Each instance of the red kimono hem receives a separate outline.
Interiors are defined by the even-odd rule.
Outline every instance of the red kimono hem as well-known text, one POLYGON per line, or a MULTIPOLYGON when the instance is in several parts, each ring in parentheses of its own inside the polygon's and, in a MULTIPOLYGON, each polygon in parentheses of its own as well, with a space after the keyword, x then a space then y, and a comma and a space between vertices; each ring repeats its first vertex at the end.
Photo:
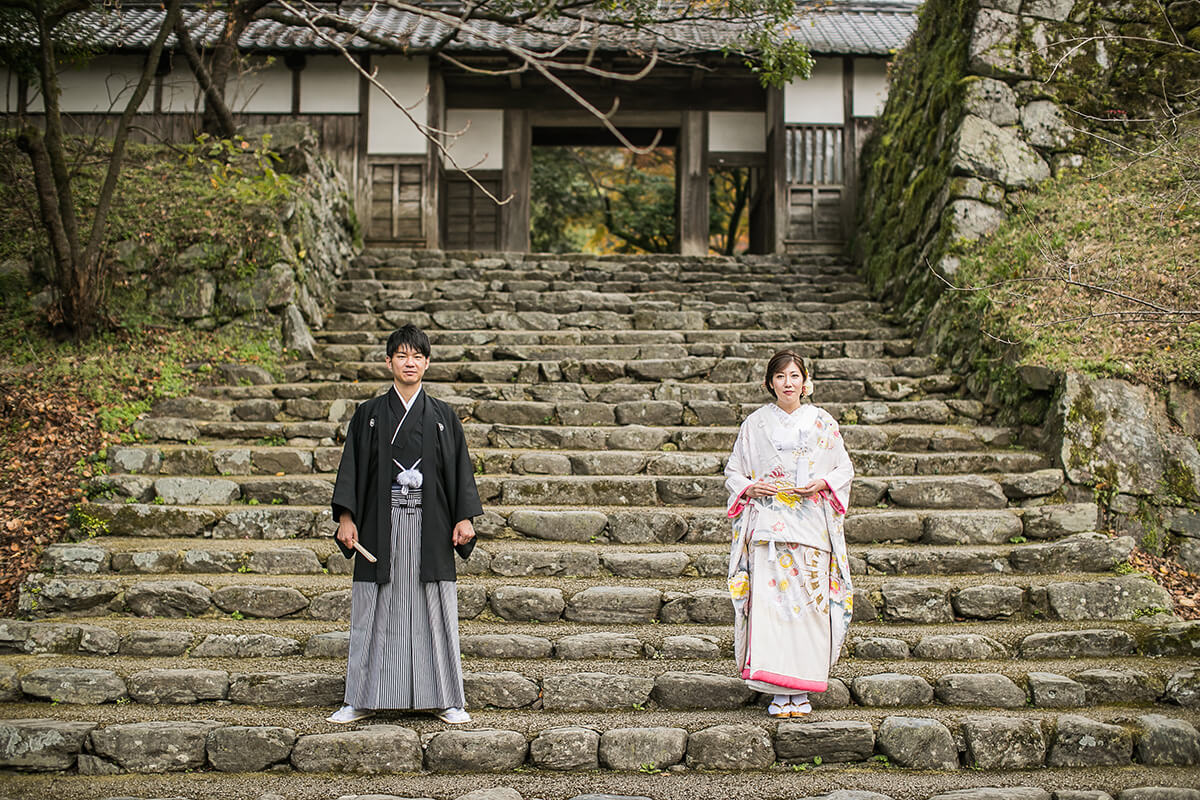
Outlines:
POLYGON ((742 671, 742 679, 759 681, 798 691, 823 692, 827 690, 827 682, 804 680, 763 670, 752 672, 747 668, 742 671))

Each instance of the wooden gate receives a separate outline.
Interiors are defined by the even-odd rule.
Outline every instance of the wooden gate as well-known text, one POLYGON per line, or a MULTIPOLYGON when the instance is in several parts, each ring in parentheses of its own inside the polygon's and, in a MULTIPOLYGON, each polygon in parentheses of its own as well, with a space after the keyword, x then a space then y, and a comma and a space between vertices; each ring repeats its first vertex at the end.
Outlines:
POLYGON ((822 125, 787 125, 788 223, 787 241, 792 242, 844 242, 848 237, 850 227, 847 212, 849 186, 854 176, 847 176, 847 145, 844 126, 836 124, 822 125))
POLYGON ((385 243, 421 247, 425 244, 422 210, 424 159, 370 157, 367 166, 369 212, 366 239, 373 243, 385 243))

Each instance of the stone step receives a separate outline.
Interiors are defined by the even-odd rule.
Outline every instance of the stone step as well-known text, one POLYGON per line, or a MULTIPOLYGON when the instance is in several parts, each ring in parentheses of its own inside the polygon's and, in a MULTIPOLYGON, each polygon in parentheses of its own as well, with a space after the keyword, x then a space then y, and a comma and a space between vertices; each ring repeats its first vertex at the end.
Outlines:
MULTIPOLYGON (((808 341, 798 341, 785 337, 777 331, 725 329, 721 330, 624 330, 608 331, 599 329, 553 330, 441 330, 428 332, 432 347, 452 346, 475 347, 491 346, 570 345, 699 345, 720 346, 766 344, 793 348, 829 348, 831 353, 824 357, 856 357, 859 347, 868 352, 883 352, 898 356, 911 355, 914 341, 898 328, 872 326, 871 330, 859 329, 821 331, 819 338, 808 341), (843 341, 835 340, 838 333, 843 341)), ((391 331, 365 331, 352 332, 322 330, 312 332, 316 341, 337 344, 383 347, 391 331)))
MULTIPOLYGON (((612 403, 533 403, 525 401, 477 401, 464 397, 444 398, 466 422, 470 447, 485 444, 494 432, 501 432, 491 444, 502 447, 501 436, 511 428, 536 430, 518 432, 553 441, 577 441, 582 437, 584 444, 551 445, 568 449, 586 449, 611 432, 613 426, 604 424, 611 413, 624 437, 640 440, 657 433, 646 433, 646 428, 691 429, 678 435, 680 449, 716 450, 731 446, 738 428, 730 426, 715 427, 702 421, 695 402, 686 405, 677 401, 629 401, 612 403), (569 424, 574 419, 594 418, 594 424, 581 426, 569 424), (477 420, 495 428, 474 430, 467 424, 477 420)), ((243 443, 333 446, 344 432, 344 421, 234 421, 154 416, 139 419, 134 423, 134 431, 143 441, 168 441, 227 440, 243 443)), ((932 399, 907 402, 826 403, 822 407, 842 424, 876 426, 908 423, 952 427, 971 425, 982 417, 984 410, 978 400, 932 399)), ((735 422, 761 407, 761 402, 729 407, 711 406, 720 421, 735 422)), ((331 406, 330 415, 339 418, 349 416, 350 400, 346 406, 331 406)), ((264 402, 264 416, 274 415, 275 400, 264 402)), ((629 390, 620 387, 612 396, 629 390)), ((323 372, 321 380, 331 377, 323 372)))
MULTIPOLYGON (((579 344, 574 342, 521 344, 433 344, 432 358, 435 362, 462 361, 546 361, 570 359, 583 360, 658 360, 670 358, 735 358, 760 360, 763 364, 778 351, 788 349, 807 359, 842 359, 909 358, 912 348, 909 341, 864 340, 795 342, 785 340, 749 343, 710 341, 682 344, 664 342, 579 344)), ((318 343, 316 349, 318 361, 382 362, 386 355, 386 339, 370 343, 318 343)))
MULTIPOLYGON (((456 405, 463 417, 472 414, 479 402, 494 401, 555 404, 550 411, 568 426, 583 413, 603 414, 611 421, 617 409, 600 409, 624 403, 657 401, 679 403, 692 425, 737 426, 748 403, 758 407, 769 400, 766 392, 756 380, 739 383, 687 383, 671 380, 658 383, 619 381, 600 382, 569 380, 543 381, 472 381, 423 381, 422 386, 433 396, 456 405)), ((314 380, 301 383, 206 387, 195 396, 168 398, 155 404, 153 415, 198 421, 347 420, 357 403, 381 394, 392 385, 381 380, 343 381, 314 380)), ((893 377, 829 380, 821 382, 822 409, 830 403, 852 403, 870 399, 913 402, 928 396, 946 397, 958 380, 952 375, 934 374, 923 378, 893 377)), ((984 410, 971 402, 950 400, 950 409, 978 416, 984 410)), ((974 438, 970 431, 961 431, 959 437, 974 438)))
MULTIPOLYGON (((426 331, 435 350, 435 360, 440 360, 440 348, 444 346, 480 346, 492 343, 519 345, 542 344, 645 344, 660 340, 663 344, 686 345, 702 343, 729 345, 737 343, 827 344, 832 348, 849 345, 852 353, 858 341, 887 342, 891 349, 902 352, 910 347, 912 341, 907 330, 880 320, 872 320, 870 324, 851 328, 758 330, 754 329, 665 329, 645 330, 631 329, 577 328, 538 330, 469 329, 465 330, 437 329, 426 331)), ((325 328, 313 333, 317 341, 341 344, 383 344, 397 326, 388 320, 401 320, 404 312, 385 312, 385 315, 352 315, 357 327, 350 329, 325 328)), ((542 326, 556 325, 556 321, 541 319, 542 326)))
MULTIPOLYGON (((341 281, 333 295, 335 312, 362 313, 390 310, 438 312, 468 310, 501 310, 556 315, 592 310, 629 314, 684 311, 701 314, 743 315, 795 311, 818 314, 857 312, 882 314, 885 306, 857 291, 806 282, 783 286, 769 282, 712 281, 687 285, 615 280, 598 286, 589 286, 587 281, 434 279, 413 277, 405 280, 353 279, 341 281)), ((717 317, 719 328, 773 327, 750 316, 717 317)))
MULTIPOLYGON (((351 574, 352 561, 345 559, 333 541, 322 539, 279 541, 243 539, 234 548, 229 541, 202 540, 183 550, 175 539, 106 537, 83 542, 50 545, 43 553, 40 570, 52 575, 163 574, 244 573, 280 575, 351 574)), ((1125 564, 1134 545, 1133 537, 1111 538, 1101 533, 1084 533, 1046 544, 996 545, 854 545, 849 548, 851 573, 906 576, 953 574, 1057 574, 1063 572, 1112 572, 1114 565, 1125 564)), ((601 545, 586 543, 546 543, 506 540, 478 545, 468 561, 456 560, 459 575, 611 577, 724 577, 728 570, 728 547, 722 544, 672 544, 668 550, 656 545, 601 545)))
MULTIPOLYGON (((203 787, 218 772, 257 773, 272 770, 271 781, 286 780, 293 770, 312 782, 312 773, 370 773, 377 788, 380 773, 418 773, 403 778, 406 795, 443 772, 458 781, 464 773, 587 773, 589 787, 623 773, 654 773, 675 768, 694 793, 697 781, 718 780, 705 770, 735 771, 756 782, 793 790, 787 798, 814 786, 812 777, 798 774, 820 762, 823 775, 843 781, 863 772, 886 774, 888 781, 864 781, 881 789, 908 778, 904 769, 926 769, 925 777, 958 786, 960 769, 978 786, 980 768, 1008 786, 1038 784, 1079 786, 1094 774, 1100 785, 1112 787, 1114 766, 1127 770, 1118 785, 1144 785, 1147 765, 1168 784, 1185 785, 1198 746, 1194 712, 1129 716, 1125 708, 1091 708, 1086 715, 1037 710, 996 712, 953 708, 925 710, 914 717, 887 710, 818 710, 804 720, 768 720, 760 707, 703 711, 669 710, 627 713, 556 709, 537 714, 516 710, 478 711, 470 727, 448 730, 427 714, 387 713, 368 724, 340 729, 319 720, 325 710, 232 705, 205 707, 202 721, 166 708, 129 704, 60 708, 56 719, 45 704, 11 704, 5 713, 44 712, 41 718, 9 719, 1 724, 0 769, 28 771, 77 771, 95 787, 105 780, 94 776, 117 773, 204 772, 203 781, 190 776, 189 785, 203 787)), ((982 794, 963 792, 937 796, 938 800, 1050 800, 1045 790, 1004 789, 982 794)), ((595 691, 618 701, 634 699, 629 683, 595 686, 595 691)), ((1193 794, 1159 794, 1120 795, 1120 800, 1193 800, 1193 794)), ((660 777, 638 774, 638 784, 659 796, 660 777)), ((533 776, 510 774, 499 780, 527 784, 533 776)), ((586 687, 598 678, 583 673, 570 683, 586 687)), ((21 776, 12 785, 32 786, 21 776)), ((350 785, 339 775, 338 790, 350 785)))
MULTIPOLYGON (((1091 620, 1171 619, 1172 602, 1167 591, 1141 574, 1104 576, 1063 572, 1050 581, 1020 574, 948 575, 919 579, 864 574, 855 580, 853 619, 918 624, 952 623, 957 619, 982 620, 1016 619, 1091 620)), ((194 574, 186 578, 166 579, 139 575, 57 576, 34 572, 21 584, 19 612, 34 618, 63 613, 90 615, 113 614, 178 617, 223 614, 274 618, 291 616, 329 621, 349 619, 350 591, 345 575, 194 574)), ((459 619, 497 618, 515 622, 560 620, 588 625, 664 622, 668 623, 733 624, 733 612, 724 580, 710 577, 640 578, 578 578, 562 576, 471 576, 457 582, 459 619)))
MULTIPOLYGON (((524 538, 539 540, 636 544, 659 542, 720 543, 727 546, 731 534, 723 505, 716 507, 620 507, 554 508, 540 503, 517 506, 489 505, 475 523, 477 533, 482 540, 524 538)), ((1098 511, 1094 502, 974 511, 927 509, 886 510, 851 506, 846 521, 846 539, 853 544, 894 541, 933 544, 1002 544, 1015 540, 1049 541, 1096 530, 1098 511)), ((331 538, 336 532, 327 506, 238 505, 208 506, 97 502, 87 504, 80 513, 78 524, 83 534, 196 539, 256 539, 331 538)))
MULTIPOLYGON (((544 471, 523 474, 485 473, 475 475, 479 496, 484 505, 645 506, 681 506, 724 507, 728 497, 723 474, 683 475, 666 467, 649 476, 618 473, 619 458, 600 453, 586 461, 602 466, 595 474, 547 474, 553 464, 572 464, 565 456, 555 462, 552 454, 533 454, 528 463, 541 464, 544 471)), ((204 476, 105 475, 90 482, 93 493, 169 505, 226 505, 242 501, 250 504, 323 505, 331 502, 335 473, 312 473, 308 474, 204 476)), ((851 506, 902 509, 1005 509, 1014 497, 1044 496, 1057 492, 1062 482, 1061 471, 1050 470, 1027 473, 856 476, 851 489, 851 506)), ((663 454, 663 464, 683 464, 686 460, 682 454, 663 454)), ((483 462, 483 466, 504 468, 504 464, 483 462)), ((895 466, 895 458, 883 462, 895 466)))
MULTIPOLYGON (((529 419, 548 419, 567 425, 615 423, 618 414, 637 413, 630 403, 670 402, 681 411, 675 416, 691 425, 736 425, 746 413, 770 399, 759 383, 716 384, 693 382, 627 382, 583 383, 570 381, 533 383, 484 381, 427 384, 430 395, 451 404, 462 419, 497 419, 511 423, 529 419), (528 404, 526 413, 511 406, 493 406, 492 401, 528 404)), ((159 402, 152 411, 155 416, 230 421, 281 421, 310 420, 339 422, 349 418, 358 403, 379 393, 388 386, 372 379, 332 391, 320 384, 290 384, 285 387, 235 387, 186 398, 173 398, 159 402)), ((959 379, 950 375, 933 375, 922 377, 886 377, 824 381, 821 385, 822 406, 868 401, 915 401, 935 399, 947 401, 951 411, 977 418, 984 410, 975 402, 955 398, 959 379)), ((651 406, 645 413, 661 414, 664 409, 651 406)))
MULTIPOLYGON (((222 703, 251 706, 337 706, 345 693, 345 656, 317 659, 278 657, 226 665, 221 657, 199 657, 180 667, 176 659, 115 656, 76 657, 7 657, 1 664, 9 703, 95 705, 124 702, 152 705, 182 705, 222 703)), ((531 711, 632 709, 634 718, 658 710, 733 710, 762 703, 763 698, 730 672, 728 659, 678 662, 607 655, 636 652, 640 644, 636 638, 597 633, 566 637, 558 642, 566 657, 507 663, 468 659, 463 668, 467 708, 521 709, 531 711)), ((961 664, 911 663, 894 672, 890 662, 848 660, 834 668, 826 691, 813 701, 822 710, 850 708, 905 708, 919 711, 931 707, 1007 709, 1148 706, 1172 713, 1200 689, 1197 667, 1175 660, 1138 669, 1076 669, 1065 675, 1010 662, 975 664, 965 673, 961 664)))
MULTIPOLYGON (((842 667, 855 675, 900 668, 904 671, 921 671, 920 662, 938 662, 945 671, 962 671, 967 661, 973 671, 997 671, 1036 663, 1036 671, 1069 674, 1100 669, 1143 670, 1153 665, 1193 664, 1200 640, 1200 620, 1151 626, 1139 621, 1109 621, 1104 628, 1088 627, 1093 623, 1035 620, 961 621, 950 625, 910 624, 863 621, 855 624, 844 647, 842 667), (853 666, 856 662, 869 662, 873 667, 853 666)), ((114 616, 88 621, 50 617, 39 621, 0 620, 0 651, 9 665, 19 663, 15 656, 36 656, 43 664, 51 656, 155 658, 214 659, 250 660, 290 658, 345 659, 349 633, 339 622, 292 618, 244 618, 233 629, 229 618, 221 616, 186 618, 114 616)), ((462 655, 478 670, 526 660, 639 659, 703 662, 732 658, 732 627, 689 623, 632 623, 615 626, 581 626, 570 622, 526 623, 480 618, 460 622, 462 655), (597 649, 596 638, 604 638, 612 647, 597 649), (593 639, 588 648, 580 647, 581 637, 593 639)), ((710 671, 727 671, 731 662, 726 661, 710 671)))
MULTIPOLYGON (((434 360, 429 367, 425 377, 432 382, 547 382, 577 383, 586 378, 589 382, 640 381, 710 381, 714 383, 755 383, 762 380, 763 358, 699 356, 643 358, 604 358, 609 348, 596 345, 586 358, 566 356, 560 358, 471 361, 434 360)), ((931 358, 913 356, 884 358, 832 358, 812 359, 811 366, 817 392, 823 380, 859 380, 894 377, 924 378, 936 374, 936 365, 931 358)), ((391 376, 382 360, 356 361, 340 359, 334 362, 308 362, 309 377, 318 381, 323 372, 332 372, 350 379, 369 381, 389 381, 391 376)), ((587 348, 572 348, 581 352, 587 348)))
MULTIPOLYGON (((210 443, 196 446, 170 445, 137 447, 117 446, 108 448, 107 459, 110 480, 118 475, 161 475, 168 476, 305 474, 336 471, 341 455, 341 447, 304 447, 268 446, 231 449, 225 444, 210 443)), ((475 447, 470 453, 486 474, 623 475, 722 475, 729 452, 721 451, 630 450, 611 452, 568 449, 551 451, 535 449, 475 447)), ((1041 453, 1007 450, 911 453, 848 448, 858 475, 929 475, 979 473, 1025 473, 1023 489, 1036 489, 1036 495, 1053 494, 1062 486, 1062 470, 1049 470, 1049 459, 1041 453)), ((104 484, 104 478, 93 483, 104 484)))

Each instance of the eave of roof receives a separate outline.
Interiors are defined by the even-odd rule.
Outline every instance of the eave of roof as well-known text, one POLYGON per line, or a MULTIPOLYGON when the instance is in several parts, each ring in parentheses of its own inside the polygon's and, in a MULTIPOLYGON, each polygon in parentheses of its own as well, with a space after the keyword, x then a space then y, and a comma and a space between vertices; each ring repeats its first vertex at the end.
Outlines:
MULTIPOLYGON (((740 30, 740 24, 726 21, 686 22, 634 32, 592 25, 584 29, 547 26, 543 31, 517 30, 494 21, 472 22, 471 32, 462 32, 444 46, 451 52, 502 53, 507 43, 533 50, 548 50, 569 39, 566 49, 610 51, 718 52, 740 30)), ((818 54, 886 55, 902 47, 916 27, 918 5, 902 2, 860 2, 827 4, 801 13, 788 33, 818 54)), ((371 38, 395 41, 394 48, 414 54, 429 52, 443 41, 450 29, 442 22, 385 6, 343 7, 342 15, 361 25, 371 38)), ((157 7, 126 7, 117 11, 79 13, 76 18, 88 39, 101 49, 112 51, 146 50, 161 24, 164 11, 157 7)), ((311 29, 270 20, 255 20, 239 39, 239 49, 248 52, 336 52, 335 46, 311 29)), ((202 48, 215 44, 225 22, 225 12, 188 9, 183 15, 193 38, 202 48)), ((323 35, 353 51, 380 51, 388 49, 363 37, 324 28, 323 35)), ((165 45, 172 50, 176 43, 172 34, 165 45)))

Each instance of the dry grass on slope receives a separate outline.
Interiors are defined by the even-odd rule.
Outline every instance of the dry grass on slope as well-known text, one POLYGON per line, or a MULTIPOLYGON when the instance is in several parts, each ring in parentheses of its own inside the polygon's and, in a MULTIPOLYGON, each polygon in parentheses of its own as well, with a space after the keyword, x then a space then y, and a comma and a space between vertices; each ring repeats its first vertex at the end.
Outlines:
POLYGON ((987 286, 969 297, 991 335, 1022 345, 1020 361, 1155 384, 1177 379, 1200 385, 1200 126, 1194 125, 1144 147, 1147 152, 1102 159, 1052 180, 1022 198, 1018 209, 995 235, 966 255, 957 282, 960 286, 987 286))

